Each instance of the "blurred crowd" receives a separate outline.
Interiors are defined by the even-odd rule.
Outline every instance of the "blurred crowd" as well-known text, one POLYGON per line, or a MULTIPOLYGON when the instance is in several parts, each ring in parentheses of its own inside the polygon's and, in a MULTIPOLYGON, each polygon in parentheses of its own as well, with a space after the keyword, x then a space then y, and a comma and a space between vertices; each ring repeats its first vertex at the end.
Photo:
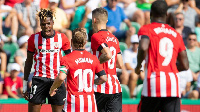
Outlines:
MULTIPOLYGON (((140 94, 145 73, 144 71, 137 75, 134 70, 137 64, 137 51, 139 44, 137 33, 140 27, 150 23, 150 11, 151 3, 156 0, 0 0, 0 66, 0 98, 20 98, 22 91, 22 84, 24 69, 24 65, 27 55, 27 41, 30 35, 41 31, 40 22, 37 16, 38 11, 42 8, 48 8, 54 11, 54 30, 67 34, 68 39, 72 39, 72 30, 79 27, 86 28, 88 35, 88 40, 90 43, 90 38, 93 33, 92 28, 92 10, 98 7, 104 7, 108 12, 108 18, 107 29, 115 35, 120 40, 120 47, 125 47, 122 50, 124 64, 127 69, 121 70, 117 70, 121 84, 128 85, 130 92, 130 98, 137 98, 138 94, 140 94)), ((179 33, 180 33, 184 41, 189 61, 189 65, 190 69, 179 73, 180 81, 180 89, 182 94, 182 98, 198 99, 200 91, 200 49, 200 0, 165 0, 169 6, 166 23, 170 25, 179 33)), ((29 87, 31 87, 31 80, 34 70, 34 66, 29 78, 29 87)), ((145 62, 143 62, 143 70, 145 67, 145 62)))

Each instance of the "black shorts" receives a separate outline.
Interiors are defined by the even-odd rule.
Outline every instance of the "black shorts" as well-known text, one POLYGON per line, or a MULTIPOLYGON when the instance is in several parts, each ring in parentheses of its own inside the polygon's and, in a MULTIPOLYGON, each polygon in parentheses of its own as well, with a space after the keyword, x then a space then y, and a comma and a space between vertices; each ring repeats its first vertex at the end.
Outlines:
POLYGON ((122 93, 110 94, 106 94, 95 92, 96 103, 97 105, 98 112, 122 112, 122 93))
POLYGON ((48 104, 57 105, 64 105, 64 102, 66 98, 66 89, 64 83, 60 86, 56 92, 56 93, 52 98, 49 94, 50 89, 52 84, 53 84, 54 80, 54 79, 47 78, 43 77, 35 77, 35 75, 32 79, 32 85, 31 89, 29 93, 29 102, 36 104, 42 104, 46 103, 46 98, 48 98, 48 104))
POLYGON ((141 97, 140 104, 139 102, 138 108, 138 112, 160 112, 158 111, 165 112, 180 112, 180 98, 176 97, 158 97, 160 98, 156 97, 141 97))

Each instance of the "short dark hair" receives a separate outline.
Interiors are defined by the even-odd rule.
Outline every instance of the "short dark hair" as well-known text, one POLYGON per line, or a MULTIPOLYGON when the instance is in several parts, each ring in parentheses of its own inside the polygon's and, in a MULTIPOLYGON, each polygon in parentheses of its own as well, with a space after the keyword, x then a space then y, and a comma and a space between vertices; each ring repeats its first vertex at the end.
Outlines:
POLYGON ((75 48, 80 48, 84 46, 86 44, 87 38, 86 30, 83 28, 76 28, 76 29, 72 31, 72 42, 75 48))
POLYGON ((188 35, 190 36, 191 35, 196 35, 196 36, 198 35, 194 32, 192 32, 188 35))
POLYGON ((54 16, 54 12, 53 11, 48 9, 42 9, 44 8, 40 9, 39 13, 38 14, 38 18, 39 16, 40 20, 43 20, 44 18, 44 20, 48 17, 50 17, 52 20, 54 16))
POLYGON ((163 0, 158 0, 154 2, 153 1, 151 8, 151 13, 152 13, 154 17, 164 17, 167 13, 168 7, 167 3, 163 0))
POLYGON ((107 22, 108 18, 108 13, 106 9, 102 8, 97 8, 92 11, 92 16, 93 16, 100 22, 107 22))

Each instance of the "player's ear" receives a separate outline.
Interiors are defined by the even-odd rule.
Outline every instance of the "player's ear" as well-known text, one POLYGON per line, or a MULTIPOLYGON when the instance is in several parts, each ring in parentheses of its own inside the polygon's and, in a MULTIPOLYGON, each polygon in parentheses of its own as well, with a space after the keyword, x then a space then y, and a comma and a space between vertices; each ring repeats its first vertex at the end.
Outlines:
POLYGON ((94 23, 96 23, 97 19, 95 18, 93 18, 94 23))

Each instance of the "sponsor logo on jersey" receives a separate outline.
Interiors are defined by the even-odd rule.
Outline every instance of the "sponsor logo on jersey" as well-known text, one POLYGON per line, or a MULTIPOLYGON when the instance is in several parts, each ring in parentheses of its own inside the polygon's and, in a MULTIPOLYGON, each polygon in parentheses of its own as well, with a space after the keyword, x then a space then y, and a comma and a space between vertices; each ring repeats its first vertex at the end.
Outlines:
POLYGON ((59 49, 51 49, 47 50, 43 49, 39 49, 39 52, 46 53, 60 52, 59 51, 59 49))

